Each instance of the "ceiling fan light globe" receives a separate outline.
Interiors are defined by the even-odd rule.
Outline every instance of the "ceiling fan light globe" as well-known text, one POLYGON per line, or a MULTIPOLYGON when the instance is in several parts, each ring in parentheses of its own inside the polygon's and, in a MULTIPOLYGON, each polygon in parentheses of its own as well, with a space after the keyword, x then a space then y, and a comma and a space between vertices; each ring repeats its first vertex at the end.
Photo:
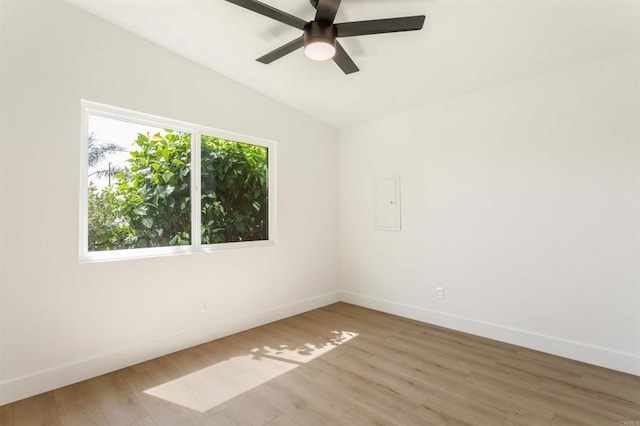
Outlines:
POLYGON ((334 45, 329 43, 325 41, 314 41, 306 45, 304 49, 305 55, 310 59, 317 61, 325 61, 331 59, 335 56, 336 50, 334 45))

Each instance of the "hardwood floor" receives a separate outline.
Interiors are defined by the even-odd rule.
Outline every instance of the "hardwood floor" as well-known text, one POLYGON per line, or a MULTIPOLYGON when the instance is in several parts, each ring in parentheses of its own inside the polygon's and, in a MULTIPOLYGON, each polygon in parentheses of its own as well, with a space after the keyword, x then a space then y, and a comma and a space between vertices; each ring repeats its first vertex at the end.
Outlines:
POLYGON ((0 407, 0 426, 56 425, 103 426, 314 425, 462 425, 595 425, 640 426, 640 378, 562 358, 385 314, 343 303, 338 303, 56 390, 0 407))

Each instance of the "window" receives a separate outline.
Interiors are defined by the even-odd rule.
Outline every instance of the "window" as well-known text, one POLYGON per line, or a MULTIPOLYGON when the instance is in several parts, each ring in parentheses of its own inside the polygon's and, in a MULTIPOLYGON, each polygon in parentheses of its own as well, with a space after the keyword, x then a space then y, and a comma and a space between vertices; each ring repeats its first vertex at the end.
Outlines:
POLYGON ((255 138, 83 101, 82 160, 81 259, 86 260, 100 260, 150 256, 269 244, 274 241, 274 171, 275 143, 255 138))

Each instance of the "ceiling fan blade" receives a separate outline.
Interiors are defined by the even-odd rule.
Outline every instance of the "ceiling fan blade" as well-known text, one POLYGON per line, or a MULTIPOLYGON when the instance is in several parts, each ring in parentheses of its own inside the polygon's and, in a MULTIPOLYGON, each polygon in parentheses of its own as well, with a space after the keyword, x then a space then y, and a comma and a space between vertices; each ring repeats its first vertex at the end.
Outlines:
POLYGON ((360 71, 356 65, 351 58, 343 48, 339 42, 336 42, 336 53, 333 59, 336 64, 340 67, 345 74, 349 74, 360 71))
POLYGON ((225 0, 234 4, 255 12, 281 22, 301 30, 305 27, 306 21, 263 3, 257 0, 225 0))
POLYGON ((351 22, 335 24, 337 31, 337 37, 347 37, 365 35, 394 32, 411 31, 422 29, 425 19, 425 15, 416 16, 384 19, 363 21, 351 22))
POLYGON ((268 64, 298 49, 304 46, 304 37, 300 37, 264 55, 256 60, 264 64, 268 64))
POLYGON ((317 11, 315 17, 315 21, 323 21, 332 24, 334 21, 340 5, 341 0, 319 0, 317 6, 317 11))

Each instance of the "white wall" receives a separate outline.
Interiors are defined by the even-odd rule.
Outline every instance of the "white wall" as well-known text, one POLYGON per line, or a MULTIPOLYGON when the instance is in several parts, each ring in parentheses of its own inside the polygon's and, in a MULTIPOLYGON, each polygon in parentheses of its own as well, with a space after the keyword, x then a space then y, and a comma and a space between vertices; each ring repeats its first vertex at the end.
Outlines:
POLYGON ((351 127, 340 132, 340 279, 344 300, 386 311, 629 372, 640 374, 639 194, 640 88, 639 52, 635 50, 554 72, 351 127), (374 177, 395 173, 401 176, 402 232, 373 231, 374 177), (445 300, 436 299, 435 286, 445 287, 445 300))
POLYGON ((338 209, 337 204, 337 134, 333 129, 175 55, 69 5, 58 2, 1 2, 1 113, 2 117, 1 210, 0 404, 72 382, 337 300, 338 209), (277 141, 278 239, 273 247, 231 250, 217 253, 88 264, 79 264, 79 248, 80 98, 277 141), (200 314, 200 299, 209 298, 209 310, 200 314))

